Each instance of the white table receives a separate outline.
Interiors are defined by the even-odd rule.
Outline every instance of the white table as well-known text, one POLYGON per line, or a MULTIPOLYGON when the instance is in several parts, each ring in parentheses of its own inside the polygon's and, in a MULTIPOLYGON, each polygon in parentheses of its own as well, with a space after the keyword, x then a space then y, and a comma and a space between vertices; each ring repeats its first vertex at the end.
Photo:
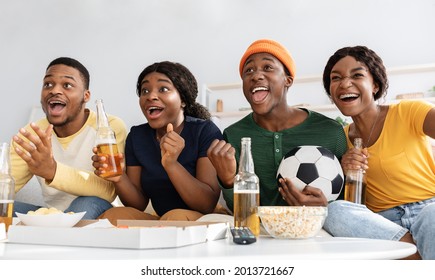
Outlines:
POLYGON ((347 238, 321 237, 302 240, 295 240, 275 239, 270 237, 260 236, 256 243, 248 245, 239 245, 232 243, 230 238, 177 248, 144 250, 132 249, 116 249, 81 247, 53 246, 44 245, 16 244, 5 242, 0 242, 0 259, 15 260, 19 259, 62 260, 88 260, 143 259, 155 259, 189 260, 210 258, 215 259, 246 259, 259 260, 267 258, 273 258, 295 260, 321 260, 326 259, 330 260, 347 259, 363 260, 372 259, 401 259, 416 252, 416 247, 410 243, 382 240, 347 238))

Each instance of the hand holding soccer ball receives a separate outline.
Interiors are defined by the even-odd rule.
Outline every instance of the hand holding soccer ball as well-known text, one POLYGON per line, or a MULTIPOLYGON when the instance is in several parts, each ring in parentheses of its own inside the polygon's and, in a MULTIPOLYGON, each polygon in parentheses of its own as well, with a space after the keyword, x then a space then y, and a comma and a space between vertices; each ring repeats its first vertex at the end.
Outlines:
POLYGON ((340 163, 334 154, 326 148, 318 146, 299 146, 288 152, 282 160, 278 169, 277 175, 277 179, 284 178, 288 178, 293 184, 297 188, 302 191, 307 185, 318 188, 323 192, 328 202, 337 199, 342 189, 344 181, 344 175, 340 163))

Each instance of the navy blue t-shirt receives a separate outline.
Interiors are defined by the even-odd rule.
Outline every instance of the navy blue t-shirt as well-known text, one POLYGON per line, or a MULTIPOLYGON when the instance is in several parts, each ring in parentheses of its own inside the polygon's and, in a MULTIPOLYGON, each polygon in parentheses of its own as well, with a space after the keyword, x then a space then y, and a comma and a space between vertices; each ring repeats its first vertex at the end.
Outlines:
MULTIPOLYGON (((126 140, 125 154, 126 166, 141 166, 141 187, 143 192, 152 202, 155 211, 160 216, 173 209, 189 209, 174 187, 161 163, 161 156, 160 145, 156 138, 156 130, 151 128, 148 123, 131 127, 131 129, 126 140)), ((222 134, 218 127, 211 121, 186 116, 184 126, 180 136, 185 140, 185 147, 179 156, 178 161, 192 176, 196 177, 196 170, 197 160, 202 157, 207 157, 207 150, 214 139, 223 139, 222 134)))

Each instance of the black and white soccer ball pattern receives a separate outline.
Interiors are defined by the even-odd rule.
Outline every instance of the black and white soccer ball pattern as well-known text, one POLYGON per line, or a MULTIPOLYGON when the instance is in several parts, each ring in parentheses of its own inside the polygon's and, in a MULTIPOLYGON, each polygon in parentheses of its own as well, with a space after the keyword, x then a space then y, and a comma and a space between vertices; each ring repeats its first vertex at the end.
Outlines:
POLYGON ((307 185, 321 189, 326 197, 328 201, 336 200, 342 190, 344 182, 344 175, 339 161, 335 155, 328 149, 320 146, 309 146, 308 145, 294 148, 285 155, 281 162, 277 172, 277 180, 280 178, 287 178, 300 190, 304 189, 307 185))

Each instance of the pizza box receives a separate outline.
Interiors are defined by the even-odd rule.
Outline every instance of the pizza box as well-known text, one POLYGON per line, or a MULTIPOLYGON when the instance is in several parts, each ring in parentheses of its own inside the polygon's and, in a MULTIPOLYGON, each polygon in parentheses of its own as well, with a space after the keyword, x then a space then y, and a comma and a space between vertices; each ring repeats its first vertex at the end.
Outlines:
POLYGON ((128 220, 119 220, 117 228, 113 226, 106 220, 81 220, 76 226, 67 228, 27 226, 20 223, 10 226, 8 233, 8 242, 13 243, 35 244, 73 246, 117 248, 132 249, 144 249, 171 248, 184 246, 226 238, 228 233, 228 223, 224 222, 173 221, 150 221, 128 220))

